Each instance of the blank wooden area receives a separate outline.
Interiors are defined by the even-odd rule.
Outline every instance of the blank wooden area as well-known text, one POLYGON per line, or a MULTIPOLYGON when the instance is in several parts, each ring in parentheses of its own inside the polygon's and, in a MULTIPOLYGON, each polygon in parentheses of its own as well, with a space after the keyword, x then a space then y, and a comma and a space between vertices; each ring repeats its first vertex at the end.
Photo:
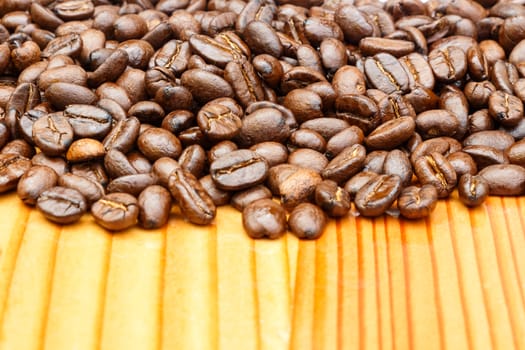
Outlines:
POLYGON ((214 226, 200 227, 185 223, 175 211, 168 226, 160 230, 146 231, 135 228, 122 233, 111 234, 96 226, 88 214, 74 226, 62 227, 49 223, 36 211, 25 206, 13 194, 0 197, 0 349, 224 349, 525 349, 525 198, 491 198, 481 207, 469 210, 458 203, 456 196, 440 202, 430 220, 408 221, 386 216, 371 220, 351 215, 329 224, 323 237, 316 241, 300 241, 290 234, 276 241, 249 239, 242 230, 240 214, 230 207, 220 208, 214 226))

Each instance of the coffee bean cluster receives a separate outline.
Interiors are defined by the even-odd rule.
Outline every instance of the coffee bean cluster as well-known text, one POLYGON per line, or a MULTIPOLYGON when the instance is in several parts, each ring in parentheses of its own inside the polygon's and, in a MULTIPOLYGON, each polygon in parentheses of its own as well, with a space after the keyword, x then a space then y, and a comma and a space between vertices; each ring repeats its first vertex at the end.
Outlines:
POLYGON ((461 201, 470 206, 480 205, 488 195, 521 195, 525 193, 525 124, 523 105, 525 98, 525 7, 521 0, 396 0, 337 0, 333 1, 303 0, 129 0, 0 0, 0 192, 16 189, 23 203, 37 207, 49 220, 62 224, 74 223, 88 210, 100 226, 117 231, 138 224, 145 228, 158 228, 167 223, 174 204, 191 223, 206 225, 214 220, 217 206, 229 204, 243 213, 243 225, 249 236, 277 238, 288 228, 300 238, 312 239, 321 236, 328 217, 341 217, 356 209, 362 216, 378 216, 388 212, 412 219, 429 216, 439 198, 447 198, 457 187, 461 201))

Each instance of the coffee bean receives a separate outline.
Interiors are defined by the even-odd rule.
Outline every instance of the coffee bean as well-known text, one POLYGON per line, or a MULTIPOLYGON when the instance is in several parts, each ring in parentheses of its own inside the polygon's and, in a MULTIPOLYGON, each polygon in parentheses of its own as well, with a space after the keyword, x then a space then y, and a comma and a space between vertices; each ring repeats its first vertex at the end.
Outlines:
POLYGON ((302 203, 293 209, 288 219, 288 226, 292 232, 299 238, 304 239, 318 239, 323 233, 327 223, 327 218, 323 211, 317 206, 310 203, 302 203))
POLYGON ((58 179, 58 185, 64 187, 74 189, 81 193, 84 197, 86 201, 87 206, 89 207, 95 202, 101 198, 105 193, 104 187, 98 182, 86 177, 77 175, 70 173, 66 173, 61 175, 58 179))
POLYGON ((401 215, 406 218, 411 219, 418 219, 428 217, 435 208, 438 200, 438 193, 436 189, 433 185, 427 184, 421 187, 415 186, 410 186, 403 189, 397 201, 397 205, 401 215))
POLYGON ((356 144, 346 148, 342 151, 334 158, 331 160, 321 173, 323 178, 335 181, 337 183, 342 184, 362 169, 366 154, 366 149, 361 144, 356 144))
POLYGON ((88 178, 94 181, 99 183, 104 187, 109 183, 109 179, 105 170, 102 164, 98 162, 85 162, 83 163, 79 163, 71 165, 71 170, 70 168, 71 173, 88 178))
POLYGON ((130 194, 134 196, 138 196, 142 190, 149 186, 154 185, 158 182, 154 174, 147 173, 145 174, 137 174, 125 175, 111 180, 108 184, 106 189, 108 193, 121 192, 130 194))
POLYGON ((271 239, 275 239, 283 235, 286 231, 286 216, 285 211, 281 206, 270 199, 260 199, 250 204, 244 208, 242 215, 243 226, 248 235, 253 238, 261 238, 266 237, 271 239))
POLYGON ((197 123, 202 131, 210 140, 215 141, 228 140, 233 138, 240 133, 242 124, 242 108, 231 98, 226 104, 223 99, 217 99, 209 102, 201 108, 197 115, 197 123))
POLYGON ((139 149, 150 161, 154 161, 162 157, 167 157, 178 158, 182 151, 182 147, 178 138, 167 130, 160 128, 150 128, 139 135, 137 141, 137 145, 139 149))
POLYGON ((43 215, 49 220, 59 224, 70 224, 78 221, 87 209, 86 201, 85 200, 81 193, 73 189, 57 186, 49 189, 41 193, 36 203, 36 206, 43 215))
POLYGON ((459 198, 461 202, 468 206, 477 206, 483 203, 486 198, 488 197, 490 190, 488 182, 482 177, 478 175, 464 174, 460 179, 458 185, 458 190, 459 198))
POLYGON ((278 109, 272 108, 261 108, 247 115, 243 119, 242 124, 237 143, 243 146, 251 146, 255 144, 268 141, 283 142, 290 136, 290 129, 283 114, 278 109))
POLYGON ((462 49, 451 46, 452 47, 447 47, 441 50, 432 50, 429 54, 428 59, 435 76, 438 81, 446 82, 450 82, 462 79, 467 71, 467 61, 466 54, 462 49))
POLYGON ((454 169, 456 173, 458 178, 465 174, 469 174, 473 175, 477 173, 478 169, 476 163, 472 157, 467 153, 460 151, 449 154, 447 157, 446 157, 454 169))
POLYGON ((153 185, 145 188, 140 194, 137 199, 139 210, 139 216, 138 218, 140 226, 146 229, 154 229, 159 228, 166 224, 169 218, 171 207, 171 196, 168 190, 161 186, 153 185))
POLYGON ((55 171, 47 166, 32 166, 20 179, 17 185, 17 195, 25 204, 33 206, 36 205, 37 200, 41 193, 56 185, 58 177, 55 171))
POLYGON ((425 139, 442 136, 454 137, 459 127, 459 121, 455 115, 445 110, 439 109, 435 109, 433 110, 428 110, 422 113, 418 114, 415 120, 417 130, 424 140, 425 139))
POLYGON ((340 217, 347 214, 351 207, 351 200, 349 194, 342 188, 337 185, 337 183, 331 180, 324 180, 316 186, 315 193, 315 201, 318 206, 331 217, 340 217))
POLYGON ((91 213, 98 225, 112 231, 120 231, 128 228, 134 225, 138 222, 139 210, 138 200, 132 195, 125 193, 111 193, 106 195, 94 203, 91 208, 91 213))
POLYGON ((99 141, 94 139, 87 138, 83 138, 75 141, 70 145, 67 151, 66 155, 66 159, 71 163, 78 162, 93 161, 104 157, 105 151, 103 144, 99 141))
POLYGON ((224 190, 218 188, 216 184, 213 180, 209 174, 200 178, 199 181, 201 185, 206 192, 212 200, 215 206, 220 206, 228 204, 230 201, 232 194, 231 192, 224 190))
POLYGON ((414 165, 414 172, 419 181, 422 185, 430 184, 437 188, 439 198, 445 198, 452 192, 457 183, 457 176, 454 169, 448 160, 442 155, 436 152, 433 152, 428 155, 422 156, 415 160, 414 165))
POLYGON ((488 100, 489 115, 502 125, 508 127, 516 126, 523 117, 523 104, 520 99, 503 91, 497 91, 491 95, 488 100))
POLYGON ((234 92, 230 84, 220 76, 201 69, 191 69, 184 72, 181 77, 181 84, 189 89, 195 99, 200 102, 204 103, 220 97, 234 97, 234 92))
POLYGON ((321 153, 317 151, 310 149, 306 148, 303 148, 292 151, 288 157, 288 163, 313 170, 320 173, 328 164, 328 159, 321 153))
POLYGON ((67 118, 59 114, 48 114, 47 116, 40 118, 34 122, 32 130, 33 138, 35 143, 46 155, 53 156, 64 154, 67 150, 73 141, 74 132, 73 129, 69 123, 67 118))
POLYGON ((264 185, 257 185, 242 191, 237 192, 231 196, 231 205, 236 209, 242 212, 245 207, 251 203, 261 199, 271 199, 272 195, 271 191, 264 185))
POLYGON ((397 59, 393 56, 387 53, 379 53, 372 57, 368 57, 365 61, 365 73, 372 86, 389 94, 390 93, 398 91, 403 92, 407 92, 409 88, 409 83, 407 74, 397 59))
POLYGON ((399 118, 390 120, 380 125, 365 138, 366 145, 371 149, 393 149, 409 139, 413 134, 415 130, 416 124, 413 118, 409 117, 401 117, 399 118))
POLYGON ((77 104, 92 105, 98 100, 97 96, 89 89, 79 85, 68 83, 57 82, 50 85, 45 92, 45 98, 59 110, 64 110, 66 106, 73 104, 77 104))
POLYGON ((481 177, 488 183, 490 189, 489 194, 494 195, 509 196, 520 195, 525 192, 525 168, 512 164, 494 164, 496 165, 491 165, 481 170, 478 174, 481 177))
POLYGON ((510 163, 504 152, 493 147, 481 145, 473 145, 464 147, 462 151, 470 155, 476 163, 478 170, 482 169, 490 165, 495 164, 505 164, 510 163))
POLYGON ((356 194, 354 201, 357 209, 363 216, 377 216, 381 215, 390 208, 392 204, 398 197, 402 189, 401 180, 397 175, 378 175, 365 184, 356 194))
POLYGON ((198 180, 190 173, 182 169, 175 169, 169 177, 169 189, 179 206, 186 219, 187 219, 192 223, 202 225, 209 224, 214 219, 216 212, 216 208, 211 198, 204 189, 198 180))
POLYGON ((266 160, 253 151, 247 150, 236 150, 213 161, 210 165, 210 173, 213 179, 217 184, 219 188, 227 190, 241 190, 262 183, 268 175, 268 164, 266 160))

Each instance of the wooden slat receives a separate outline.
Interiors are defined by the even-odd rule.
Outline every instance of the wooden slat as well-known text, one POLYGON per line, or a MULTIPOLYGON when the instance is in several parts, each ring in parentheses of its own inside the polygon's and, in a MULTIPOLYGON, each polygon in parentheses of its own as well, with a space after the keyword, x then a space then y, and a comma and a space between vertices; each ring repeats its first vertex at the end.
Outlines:
POLYGON ((203 227, 184 222, 175 209, 168 225, 160 230, 146 231, 136 228, 115 235, 96 226, 89 214, 73 226, 62 227, 47 222, 40 213, 21 204, 13 193, 0 198, 0 349, 317 349, 525 349, 525 198, 491 198, 479 208, 469 209, 461 205, 455 192, 448 201, 440 201, 430 220, 409 221, 387 216, 371 219, 362 218, 353 211, 343 219, 330 222, 324 235, 318 241, 301 241, 289 233, 282 239, 253 241, 243 232, 240 213, 229 207, 221 207, 213 225, 203 227))

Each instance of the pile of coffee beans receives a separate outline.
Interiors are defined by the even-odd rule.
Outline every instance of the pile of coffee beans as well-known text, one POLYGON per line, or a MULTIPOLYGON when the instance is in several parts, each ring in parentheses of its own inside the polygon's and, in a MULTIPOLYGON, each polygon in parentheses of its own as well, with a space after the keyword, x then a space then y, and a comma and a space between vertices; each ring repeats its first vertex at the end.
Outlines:
POLYGON ((430 215, 439 198, 446 198, 457 188, 460 200, 470 207, 481 204, 488 195, 525 195, 525 8, 523 0, 349 0, 210 0, 0 0, 0 193, 15 189, 23 202, 39 209, 50 221, 69 225, 89 211, 97 223, 110 230, 122 230, 136 224, 148 229, 165 225, 175 204, 186 220, 203 226, 214 221, 217 206, 230 204, 241 212, 245 231, 252 237, 277 238, 289 229, 300 238, 312 239, 321 235, 329 217, 343 217, 351 210, 364 216, 397 215, 414 220, 430 215))

